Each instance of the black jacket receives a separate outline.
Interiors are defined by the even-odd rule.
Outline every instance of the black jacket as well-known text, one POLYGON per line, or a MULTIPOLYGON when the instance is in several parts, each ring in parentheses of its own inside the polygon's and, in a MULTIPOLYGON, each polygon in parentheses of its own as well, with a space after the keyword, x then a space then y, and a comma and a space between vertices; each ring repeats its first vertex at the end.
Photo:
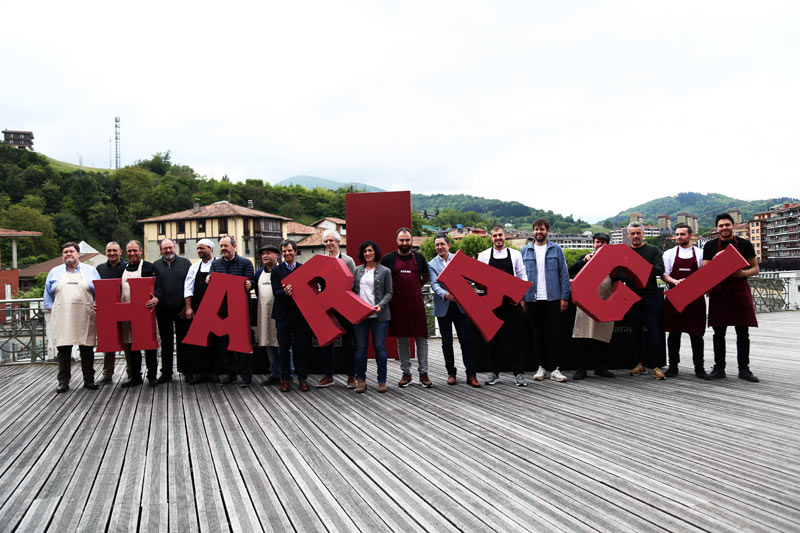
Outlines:
POLYGON ((191 262, 187 259, 183 257, 175 256, 172 262, 168 263, 162 258, 153 262, 153 267, 160 284, 162 296, 159 298, 158 309, 162 310, 167 309, 173 310, 183 307, 185 303, 184 296, 184 282, 189 270, 191 266, 191 262))
POLYGON ((294 271, 301 267, 303 263, 295 262, 295 269, 290 271, 284 261, 271 270, 271 282, 273 293, 275 299, 271 317, 276 320, 282 320, 294 314, 299 314, 300 312, 293 298, 285 292, 281 281, 294 271))

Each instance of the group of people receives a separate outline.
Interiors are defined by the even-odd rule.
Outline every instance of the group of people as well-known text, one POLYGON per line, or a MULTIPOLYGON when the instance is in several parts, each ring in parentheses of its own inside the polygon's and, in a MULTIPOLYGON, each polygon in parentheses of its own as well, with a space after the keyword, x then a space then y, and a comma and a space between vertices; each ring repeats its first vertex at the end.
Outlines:
MULTIPOLYGON (((197 241, 198 263, 176 255, 172 239, 160 241, 161 257, 152 263, 142 260, 142 244, 134 239, 125 246, 128 262, 123 262, 120 244, 111 241, 106 247, 107 262, 95 268, 79 262, 79 246, 72 241, 62 245, 63 264, 51 270, 45 283, 44 308, 51 312, 51 338, 58 351, 58 393, 69 389, 72 346, 79 346, 85 388, 94 389, 113 380, 116 353, 105 353, 102 377, 95 382, 93 361, 96 331, 93 281, 101 279, 121 278, 121 301, 130 301, 129 279, 155 276, 154 294, 145 305, 156 313, 161 349, 161 368, 159 374, 157 350, 145 350, 147 385, 156 386, 173 380, 173 351, 177 352, 177 369, 191 385, 209 381, 248 387, 252 384, 253 354, 230 351, 227 336, 216 337, 208 348, 181 342, 216 272, 244 277, 241 290, 256 297, 256 340, 265 349, 271 369, 261 384, 279 383, 280 391, 290 391, 296 374, 300 391, 310 391, 308 380, 313 334, 292 296, 294 288, 284 280, 303 264, 296 260, 297 244, 291 239, 258 250, 263 266, 255 273, 252 261, 237 254, 235 238, 223 235, 218 242, 220 256, 214 259, 215 243, 207 238, 197 241)), ((631 375, 651 374, 659 380, 679 374, 681 333, 689 333, 696 376, 711 380, 726 377, 725 335, 728 326, 736 327, 739 377, 748 381, 759 381, 749 368, 749 327, 758 326, 747 278, 759 272, 752 243, 733 234, 733 218, 725 212, 715 219, 719 236, 700 249, 692 245, 692 229, 683 223, 676 226, 677 246, 663 253, 644 241, 642 224, 632 223, 627 228, 631 248, 653 267, 646 284, 639 286, 624 270, 614 271, 597 287, 600 298, 609 298, 615 280, 629 285, 640 298, 627 314, 637 363, 631 375), (703 336, 706 326, 706 298, 700 297, 680 313, 658 296, 657 277, 673 288, 732 244, 750 264, 715 287, 709 294, 708 325, 714 329, 714 368, 705 373, 703 336), (659 364, 662 318, 667 337, 669 365, 665 372, 659 364)), ((322 235, 327 254, 340 260, 353 274, 353 291, 374 310, 366 319, 354 325, 339 317, 347 332, 342 338, 347 387, 361 394, 367 390, 366 372, 370 335, 377 363, 377 392, 387 391, 387 335, 397 338, 401 371, 400 388, 412 385, 411 342, 415 347, 419 385, 433 387, 428 372, 428 329, 422 289, 429 280, 433 293, 433 313, 438 321, 449 386, 457 384, 452 328, 458 337, 467 384, 480 388, 469 317, 438 277, 453 258, 448 235, 438 235, 434 242, 436 256, 429 262, 412 248, 412 231, 404 226, 396 231, 396 249, 383 255, 376 241, 361 242, 358 251, 359 265, 340 249, 341 235, 330 229, 322 235)), ((500 371, 509 359, 516 386, 526 386, 525 364, 531 332, 538 365, 533 380, 568 381, 560 369, 562 313, 569 307, 571 281, 611 239, 605 232, 593 235, 594 250, 568 268, 562 248, 548 239, 550 224, 545 218, 533 220, 533 241, 519 250, 507 247, 504 227, 491 228, 492 247, 480 253, 477 260, 532 284, 519 303, 506 299, 495 312, 504 324, 489 344, 487 386, 501 383, 500 371)), ((584 379, 592 366, 596 376, 615 377, 606 364, 615 322, 599 322, 578 308, 572 333, 579 345, 578 367, 572 379, 584 379)), ((121 387, 142 385, 141 351, 132 350, 130 324, 123 323, 122 336, 128 377, 121 387)), ((318 389, 333 385, 338 351, 332 345, 325 351, 324 376, 315 384, 318 389)))

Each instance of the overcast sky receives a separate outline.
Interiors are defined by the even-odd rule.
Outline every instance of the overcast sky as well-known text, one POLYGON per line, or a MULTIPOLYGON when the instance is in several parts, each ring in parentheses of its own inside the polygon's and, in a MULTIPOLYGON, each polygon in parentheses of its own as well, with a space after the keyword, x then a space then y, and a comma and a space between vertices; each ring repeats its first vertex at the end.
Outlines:
POLYGON ((64 161, 107 168, 115 115, 121 117, 122 165, 170 150, 173 162, 186 164, 208 177, 255 178, 274 182, 301 174, 423 193, 463 193, 510 200, 594 221, 648 200, 684 191, 719 192, 745 199, 800 195, 800 2, 607 1, 413 1, 105 2, 3 2, 0 101, 0 128, 33 130, 36 150, 64 161))

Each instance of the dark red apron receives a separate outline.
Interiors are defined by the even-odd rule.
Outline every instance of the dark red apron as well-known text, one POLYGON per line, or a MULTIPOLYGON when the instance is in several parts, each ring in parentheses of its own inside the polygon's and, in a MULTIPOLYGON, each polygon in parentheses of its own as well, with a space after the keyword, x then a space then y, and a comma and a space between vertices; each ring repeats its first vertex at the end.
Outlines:
POLYGON ((421 290, 420 275, 415 257, 412 253, 406 258, 398 254, 392 272, 392 291, 393 295, 390 304, 391 321, 389 327, 389 337, 428 337, 426 314, 421 290))
MULTIPOLYGON (((667 299, 663 309, 664 330, 668 332, 686 332, 692 335, 699 336, 705 335, 706 311, 705 297, 701 296, 690 304, 679 314, 675 308, 667 299)), ((675 247, 676 252, 671 274, 674 279, 685 279, 698 270, 696 250, 692 248, 693 256, 687 260, 679 257, 680 247, 675 247)))
MULTIPOLYGON (((735 278, 731 276, 724 280, 709 292, 709 302, 708 327, 720 326, 737 326, 758 327, 751 290, 746 277, 740 278, 735 278)), ((738 240, 735 236, 731 245, 735 246, 738 240)))

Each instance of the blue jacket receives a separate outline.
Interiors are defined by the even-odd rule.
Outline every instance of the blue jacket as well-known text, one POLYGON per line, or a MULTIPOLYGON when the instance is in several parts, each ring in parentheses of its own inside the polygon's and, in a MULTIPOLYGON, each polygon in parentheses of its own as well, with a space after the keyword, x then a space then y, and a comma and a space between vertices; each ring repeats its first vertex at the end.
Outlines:
MULTIPOLYGON (((546 268, 545 276, 548 301, 559 300, 569 300, 571 291, 568 270, 564 254, 560 246, 548 241, 546 245, 545 256, 546 268)), ((531 243, 522 248, 521 252, 528 279, 532 284, 524 298, 526 302, 536 302, 536 295, 538 279, 538 267, 534 248, 535 244, 531 243)))
MULTIPOLYGON (((434 293, 433 301, 434 305, 434 317, 442 317, 446 316, 451 302, 445 298, 445 294, 450 291, 443 284, 437 281, 438 277, 445 268, 445 264, 441 257, 437 256, 428 263, 428 269, 431 286, 434 293)), ((455 254, 450 253, 448 260, 452 260, 455 254)), ((458 305, 459 311, 463 314, 463 309, 458 305)))

